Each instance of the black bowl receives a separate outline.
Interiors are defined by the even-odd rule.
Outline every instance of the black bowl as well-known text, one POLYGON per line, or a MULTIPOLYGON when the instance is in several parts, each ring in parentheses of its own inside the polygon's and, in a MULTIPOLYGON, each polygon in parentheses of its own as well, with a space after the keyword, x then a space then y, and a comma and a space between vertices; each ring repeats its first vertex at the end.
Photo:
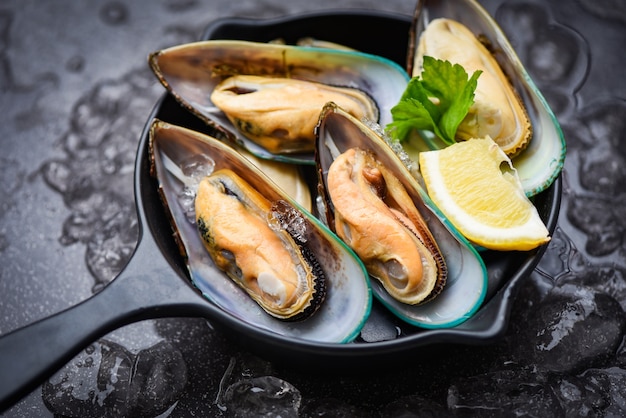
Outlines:
MULTIPOLYGON (((300 367, 307 365, 318 370, 334 370, 357 369, 366 364, 388 366, 414 356, 416 349, 437 344, 488 344, 501 337, 506 330, 512 303, 517 286, 529 276, 547 248, 543 246, 528 252, 496 252, 488 251, 481 253, 486 264, 490 283, 484 304, 474 316, 456 327, 444 329, 420 329, 400 321, 374 299, 371 316, 357 341, 347 344, 331 344, 297 341, 252 327, 219 310, 212 310, 211 322, 247 348, 271 360, 287 365, 300 367)), ((341 10, 265 20, 230 18, 219 20, 207 26, 203 39, 234 39, 264 42, 279 39, 292 44, 304 36, 334 42, 391 59, 405 68, 406 55, 411 18, 407 16, 368 11, 341 10)), ((174 240, 163 236, 163 229, 167 228, 168 218, 163 209, 155 206, 157 185, 147 177, 147 130, 145 128, 139 155, 145 163, 138 165, 149 185, 143 183, 140 192, 149 229, 156 239, 164 255, 180 275, 185 274, 184 260, 179 256, 174 240)), ((165 94, 155 108, 148 123, 155 118, 210 134, 212 130, 177 103, 172 96, 165 94)), ((534 202, 550 233, 556 228, 562 187, 560 176, 548 189, 534 197, 534 202)), ((314 174, 311 170, 307 175, 314 181, 314 174)))

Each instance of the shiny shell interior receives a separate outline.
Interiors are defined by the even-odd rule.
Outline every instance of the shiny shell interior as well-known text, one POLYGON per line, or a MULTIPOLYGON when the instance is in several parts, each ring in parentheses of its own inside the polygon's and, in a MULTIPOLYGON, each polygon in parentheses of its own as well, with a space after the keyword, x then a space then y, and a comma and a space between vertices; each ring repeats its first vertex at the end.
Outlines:
POLYGON ((275 154, 249 140, 238 131, 227 117, 210 100, 212 92, 220 82, 232 75, 259 75, 271 77, 285 77, 317 82, 334 86, 351 87, 362 91, 372 98, 378 107, 381 125, 390 122, 390 110, 399 100, 408 80, 407 72, 393 62, 382 57, 346 50, 261 43, 242 41, 216 40, 185 44, 154 52, 149 57, 150 67, 159 80, 177 101, 204 121, 219 130, 226 140, 245 148, 258 157, 296 163, 313 164, 313 153, 275 154))
MULTIPOLYGON (((411 30, 407 63, 409 72, 413 74, 419 39, 430 21, 440 18, 452 19, 464 25, 483 42, 487 42, 490 50, 525 106, 532 126, 532 136, 526 148, 512 159, 513 165, 517 170, 526 195, 530 197, 548 188, 560 173, 563 167, 566 149, 565 141, 559 123, 544 98, 531 79, 505 35, 487 11, 474 0, 419 0, 416 7, 413 26, 411 30)), ((435 147, 429 142, 429 148, 435 147)))
POLYGON ((450 225, 446 219, 434 206, 424 191, 398 154, 385 142, 373 128, 357 120, 332 103, 325 107, 320 118, 317 134, 317 159, 318 173, 323 199, 323 206, 319 211, 333 211, 326 195, 328 169, 337 156, 352 148, 367 149, 401 181, 429 228, 447 264, 448 273, 446 285, 437 297, 421 305, 412 305, 401 303, 389 295, 376 279, 370 282, 375 296, 394 314, 410 324, 426 328, 442 328, 458 325, 472 316, 479 308, 484 299, 487 288, 487 271, 482 259, 473 247, 450 225))
POLYGON ((153 174, 157 176, 163 201, 169 212, 176 237, 186 258, 192 282, 208 299, 230 314, 257 327, 290 337, 319 342, 346 343, 356 338, 369 315, 372 303, 368 277, 363 266, 350 250, 333 235, 329 230, 282 191, 263 173, 233 149, 216 139, 192 130, 155 120, 150 128, 150 146, 153 174), (222 169, 231 170, 243 178, 256 190, 272 202, 284 201, 302 214, 303 224, 298 226, 301 239, 305 240, 307 248, 312 251, 320 262, 326 277, 326 299, 314 315, 302 322, 285 322, 270 316, 237 285, 215 266, 204 246, 194 221, 195 215, 188 205, 193 205, 193 185, 210 172, 222 169))

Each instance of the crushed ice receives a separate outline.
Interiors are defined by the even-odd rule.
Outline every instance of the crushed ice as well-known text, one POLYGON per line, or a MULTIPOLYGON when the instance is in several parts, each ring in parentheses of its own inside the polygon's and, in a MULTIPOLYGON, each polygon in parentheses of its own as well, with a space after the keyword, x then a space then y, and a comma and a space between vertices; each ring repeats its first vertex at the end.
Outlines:
POLYGON ((307 229, 307 225, 305 220, 301 213, 284 201, 277 201, 272 207, 268 217, 270 227, 274 230, 285 230, 297 241, 302 244, 306 243, 307 239, 306 235, 307 229))
POLYGON ((199 184, 204 177, 211 174, 215 168, 215 161, 207 155, 203 154, 195 154, 178 164, 175 163, 162 153, 161 157, 165 168, 184 185, 176 198, 188 221, 193 224, 195 223, 195 199, 199 184))
POLYGON ((400 142, 391 138, 385 130, 377 123, 368 119, 364 120, 364 124, 374 131, 377 135, 381 137, 398 157, 401 161, 404 166, 414 175, 418 173, 418 169, 417 164, 407 153, 404 149, 400 142))

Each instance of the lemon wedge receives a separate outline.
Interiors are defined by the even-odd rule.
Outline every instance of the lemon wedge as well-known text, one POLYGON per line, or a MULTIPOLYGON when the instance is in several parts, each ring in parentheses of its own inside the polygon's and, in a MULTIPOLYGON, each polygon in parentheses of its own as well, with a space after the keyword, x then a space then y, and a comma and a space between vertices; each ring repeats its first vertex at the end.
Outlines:
POLYGON ((496 250, 530 250, 550 241, 549 232, 540 217, 534 205, 526 196, 516 171, 506 155, 490 137, 485 137, 459 142, 440 150, 421 152, 419 156, 420 168, 429 196, 460 233, 470 241, 485 248, 496 250))

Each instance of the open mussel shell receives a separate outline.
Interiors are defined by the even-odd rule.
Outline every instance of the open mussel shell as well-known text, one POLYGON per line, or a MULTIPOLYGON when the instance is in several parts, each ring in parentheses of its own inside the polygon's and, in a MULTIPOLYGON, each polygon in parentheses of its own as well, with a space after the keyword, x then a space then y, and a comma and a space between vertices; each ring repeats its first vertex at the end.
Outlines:
POLYGON ((532 136, 527 147, 511 159, 517 171, 527 196, 531 197, 548 188, 559 175, 563 167, 566 150, 565 141, 559 123, 542 95, 530 77, 502 30, 485 9, 474 0, 418 0, 410 33, 407 63, 409 74, 413 73, 419 39, 429 22, 438 18, 452 19, 464 25, 485 44, 493 55, 525 106, 532 128, 532 136))
POLYGON ((372 127, 356 119, 334 104, 329 102, 323 109, 317 129, 316 160, 322 198, 321 212, 332 211, 332 203, 327 195, 327 179, 328 169, 337 156, 352 148, 358 148, 368 151, 400 180, 427 224, 447 264, 448 273, 446 285, 438 296, 424 304, 410 305, 399 302, 388 294, 377 280, 371 280, 371 285, 376 298, 399 318, 413 325, 428 328, 443 328, 455 326, 470 318, 481 306, 487 290, 487 271, 482 259, 477 252, 434 205, 416 179, 411 173, 401 158, 376 131, 376 126, 372 127))
POLYGON ((399 100, 409 79, 406 73, 398 64, 384 58, 354 51, 230 40, 212 40, 181 45, 157 51, 149 55, 149 66, 164 87, 186 108, 212 127, 218 130, 226 141, 246 149, 258 157, 294 163, 313 164, 313 152, 285 154, 272 153, 242 135, 224 114, 210 101, 211 93, 220 82, 232 75, 258 75, 270 77, 284 77, 326 84, 331 86, 348 87, 360 90, 370 97, 377 105, 381 125, 390 122, 390 110, 399 100))
POLYGON ((271 181, 267 176, 239 154, 219 140, 195 131, 155 119, 150 126, 150 153, 153 173, 157 178, 162 199, 169 213, 172 226, 181 251, 186 259, 191 281, 209 300, 229 314, 255 327, 298 339, 319 342, 346 343, 352 341, 359 333, 369 315, 372 303, 368 277, 363 266, 350 250, 313 216, 302 208, 271 181), (189 210, 189 185, 195 182, 206 173, 222 169, 229 169, 236 173, 271 202, 284 201, 301 213, 304 220, 304 229, 300 229, 301 236, 306 242, 306 246, 317 258, 326 276, 326 298, 315 314, 302 322, 285 322, 270 316, 237 285, 216 267, 205 248, 189 210))

